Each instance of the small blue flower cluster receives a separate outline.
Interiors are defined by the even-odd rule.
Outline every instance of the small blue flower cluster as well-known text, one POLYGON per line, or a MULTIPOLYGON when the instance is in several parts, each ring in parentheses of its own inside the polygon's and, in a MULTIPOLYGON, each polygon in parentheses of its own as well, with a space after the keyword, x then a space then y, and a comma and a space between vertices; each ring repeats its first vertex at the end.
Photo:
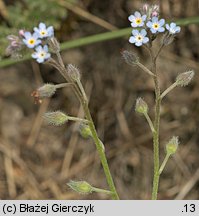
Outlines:
POLYGON ((40 23, 38 27, 34 27, 34 33, 29 32, 25 32, 23 36, 24 37, 23 40, 24 43, 28 48, 35 49, 35 51, 32 55, 32 56, 38 63, 42 63, 46 60, 50 58, 51 55, 50 54, 48 51, 48 45, 44 44, 45 43, 44 39, 50 38, 54 36, 54 29, 52 26, 48 27, 43 23, 40 23))
MULTIPOLYGON (((143 7, 143 13, 145 13, 146 14, 141 14, 141 13, 137 11, 132 15, 131 14, 128 18, 131 23, 132 28, 144 28, 140 30, 134 29, 132 31, 132 35, 129 39, 129 42, 135 44, 136 46, 140 46, 149 42, 149 37, 147 37, 147 34, 148 28, 152 34, 154 34, 161 33, 165 31, 165 21, 164 19, 160 19, 158 18, 159 14, 159 9, 158 5, 148 6, 150 5, 146 4, 143 7)), ((169 24, 166 24, 166 28, 168 31, 170 35, 175 35, 175 34, 180 32, 181 28, 180 27, 176 25, 177 24, 173 22, 169 24)))

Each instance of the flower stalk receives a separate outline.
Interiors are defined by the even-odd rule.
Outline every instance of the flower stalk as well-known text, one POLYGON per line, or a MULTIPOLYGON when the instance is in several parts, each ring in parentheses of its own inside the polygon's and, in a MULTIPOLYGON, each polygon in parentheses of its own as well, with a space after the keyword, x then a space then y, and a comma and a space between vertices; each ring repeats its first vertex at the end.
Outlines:
POLYGON ((103 167, 107 182, 109 186, 111 193, 110 192, 112 199, 119 199, 119 197, 117 193, 109 167, 105 153, 103 146, 99 138, 91 115, 90 112, 88 105, 88 100, 85 91, 81 82, 80 79, 75 80, 71 79, 68 75, 67 71, 65 67, 63 67, 64 64, 60 54, 58 54, 58 60, 61 66, 61 73, 68 82, 73 83, 73 90, 78 98, 83 108, 86 120, 91 132, 92 136, 93 139, 97 149, 97 151, 99 155, 101 163, 103 167))
POLYGON ((156 61, 157 57, 155 56, 154 55, 151 49, 150 48, 150 52, 152 63, 152 73, 156 74, 155 75, 153 79, 154 80, 155 88, 155 114, 154 129, 155 129, 153 133, 153 142, 154 160, 154 172, 153 181, 152 196, 152 200, 156 200, 157 198, 159 183, 159 176, 160 178, 159 171, 159 135, 160 117, 160 109, 161 105, 160 92, 160 88, 159 84, 158 75, 156 68, 156 61))
POLYGON ((163 92, 160 97, 161 100, 172 90, 178 85, 176 81, 175 83, 174 83, 163 92))
POLYGON ((165 167, 171 155, 167 153, 160 167, 159 172, 159 174, 160 176, 165 167))

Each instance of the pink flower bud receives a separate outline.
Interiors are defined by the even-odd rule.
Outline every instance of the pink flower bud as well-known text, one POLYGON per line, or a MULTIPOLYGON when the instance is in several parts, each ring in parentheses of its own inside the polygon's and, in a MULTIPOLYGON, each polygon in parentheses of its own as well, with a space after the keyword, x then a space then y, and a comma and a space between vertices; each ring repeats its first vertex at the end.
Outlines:
POLYGON ((143 12, 146 13, 147 13, 147 12, 149 8, 149 4, 144 4, 143 7, 143 12))
POLYGON ((20 45, 16 42, 18 41, 12 41, 11 44, 11 46, 16 47, 20 45))
POLYGON ((153 5, 152 8, 151 16, 153 17, 156 16, 156 18, 159 14, 159 9, 160 11, 159 5, 153 5))
POLYGON ((160 9, 159 5, 154 5, 154 10, 159 11, 159 7, 160 9))
POLYGON ((153 11, 155 12, 152 12, 152 17, 155 17, 153 16, 157 17, 158 16, 158 12, 157 11, 153 11))
POLYGON ((21 29, 20 29, 18 33, 19 33, 20 36, 24 37, 25 30, 21 29))

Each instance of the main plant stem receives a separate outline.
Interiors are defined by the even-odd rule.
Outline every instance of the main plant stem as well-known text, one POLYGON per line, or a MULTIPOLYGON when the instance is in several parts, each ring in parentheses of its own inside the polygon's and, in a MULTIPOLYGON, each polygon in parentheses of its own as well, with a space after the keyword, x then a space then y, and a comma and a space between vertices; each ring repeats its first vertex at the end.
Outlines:
POLYGON ((154 129, 155 129, 153 133, 153 142, 154 160, 154 170, 153 183, 152 196, 152 200, 156 200, 157 198, 159 183, 159 176, 160 178, 159 171, 159 134, 160 116, 160 108, 161 104, 160 93, 160 89, 159 85, 158 76, 156 69, 156 60, 157 56, 154 56, 154 55, 151 49, 150 48, 150 52, 152 60, 152 72, 156 75, 154 76, 155 92, 155 114, 154 129))
POLYGON ((88 125, 91 131, 92 135, 92 137, 96 146, 100 159, 101 163, 103 167, 107 182, 111 193, 112 199, 118 200, 119 198, 110 171, 106 157, 103 146, 102 145, 99 138, 92 118, 90 112, 88 105, 88 102, 86 94, 80 80, 77 79, 75 82, 68 74, 63 62, 62 58, 59 52, 56 53, 58 60, 59 64, 57 64, 57 62, 51 60, 51 64, 60 71, 61 75, 65 78, 67 82, 72 83, 72 88, 74 92, 78 98, 83 108, 85 116, 88 121, 88 125))
POLYGON ((82 85, 80 81, 79 80, 78 85, 82 92, 83 97, 80 98, 80 101, 84 111, 86 119, 88 120, 88 125, 91 131, 93 139, 97 149, 100 159, 101 163, 103 167, 107 182, 109 186, 109 188, 112 193, 111 192, 112 199, 118 200, 119 198, 119 197, 116 190, 109 167, 104 150, 102 146, 96 130, 90 112, 88 105, 87 99, 82 85))

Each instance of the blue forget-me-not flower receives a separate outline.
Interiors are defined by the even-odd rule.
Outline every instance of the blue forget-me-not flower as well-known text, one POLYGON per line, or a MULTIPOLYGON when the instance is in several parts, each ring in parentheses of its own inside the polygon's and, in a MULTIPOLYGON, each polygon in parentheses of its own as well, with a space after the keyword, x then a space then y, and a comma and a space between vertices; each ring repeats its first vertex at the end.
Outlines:
POLYGON ((149 29, 150 27, 150 29, 152 33, 163 32, 165 31, 165 28, 163 27, 165 23, 165 20, 163 19, 158 20, 158 17, 152 17, 152 20, 147 22, 147 24, 146 24, 149 29))
POLYGON ((24 42, 28 48, 33 48, 40 44, 41 42, 40 38, 39 40, 38 38, 38 34, 36 33, 31 34, 30 32, 25 32, 24 35, 23 43, 24 42))
POLYGON ((133 14, 135 15, 130 15, 128 18, 131 23, 131 26, 134 27, 142 27, 144 25, 144 21, 145 21, 147 16, 145 15, 141 15, 140 12, 137 11, 133 14))
POLYGON ((42 63, 46 60, 50 58, 51 55, 50 54, 48 51, 48 47, 49 46, 45 45, 42 47, 41 45, 37 47, 36 46, 35 51, 32 55, 33 58, 37 60, 36 61, 39 63, 42 63))
POLYGON ((34 27, 34 31, 39 35, 39 38, 44 39, 42 38, 52 37, 54 34, 54 30, 53 26, 45 27, 47 26, 43 23, 41 23, 40 22, 39 27, 40 28, 34 27))
POLYGON ((134 29, 132 32, 133 37, 132 35, 129 39, 130 44, 131 43, 133 43, 137 46, 141 46, 141 45, 146 43, 150 40, 148 39, 150 38, 146 37, 147 33, 145 29, 142 29, 141 31, 134 29))
POLYGON ((180 32, 181 28, 182 27, 175 25, 177 24, 173 22, 169 24, 166 24, 166 28, 169 32, 171 34, 175 34, 180 32))

